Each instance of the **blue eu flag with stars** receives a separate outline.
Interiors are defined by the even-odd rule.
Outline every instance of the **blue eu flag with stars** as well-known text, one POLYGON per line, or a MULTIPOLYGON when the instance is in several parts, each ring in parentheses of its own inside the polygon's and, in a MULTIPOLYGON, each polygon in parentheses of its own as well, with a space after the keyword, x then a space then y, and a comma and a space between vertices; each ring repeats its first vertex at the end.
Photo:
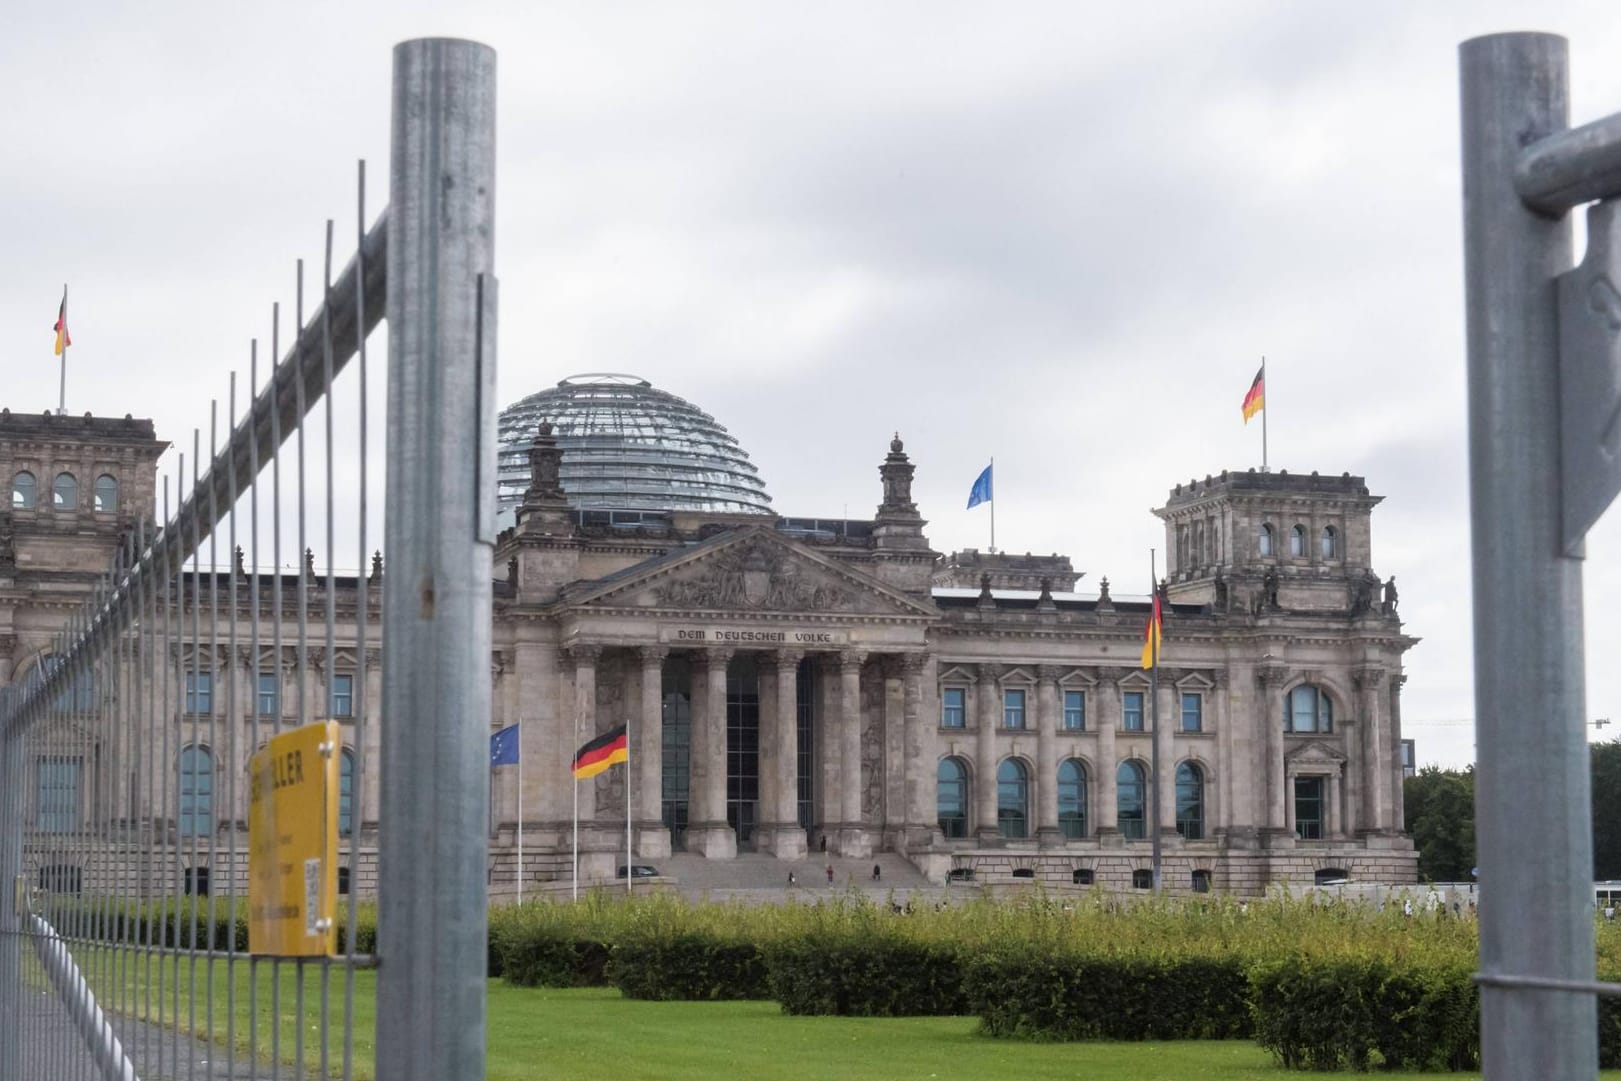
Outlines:
POLYGON ((970 509, 981 503, 991 502, 993 497, 992 490, 992 481, 993 465, 987 465, 974 482, 967 501, 967 508, 970 509))
POLYGON ((490 737, 490 763, 491 767, 518 763, 520 750, 519 726, 515 724, 499 730, 490 737))

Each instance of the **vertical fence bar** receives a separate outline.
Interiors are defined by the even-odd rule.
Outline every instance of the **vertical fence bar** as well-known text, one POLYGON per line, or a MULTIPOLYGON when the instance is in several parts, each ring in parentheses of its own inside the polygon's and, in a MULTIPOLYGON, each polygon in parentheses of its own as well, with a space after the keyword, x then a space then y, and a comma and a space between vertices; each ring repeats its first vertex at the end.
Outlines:
MULTIPOLYGON (((1460 47, 1469 391, 1476 716, 1478 745, 1477 838, 1481 876, 1481 969, 1486 974, 1592 980, 1594 971, 1588 759, 1584 731, 1585 704, 1580 560, 1562 556, 1559 495, 1559 405, 1555 277, 1572 266, 1570 222, 1528 211, 1513 188, 1513 168, 1523 146, 1567 127, 1567 43, 1557 36, 1525 33, 1474 38, 1460 47)), ((1589 993, 1486 986, 1481 989, 1482 1056, 1485 1078, 1592 1078, 1596 1073, 1596 1003, 1589 993)))
POLYGON ((5 823, 0 830, 0 1078, 19 1078, 22 997, 20 957, 21 931, 19 914, 15 905, 17 881, 22 869, 22 841, 25 829, 23 795, 23 728, 16 722, 11 709, 17 695, 11 688, 0 689, 0 823, 5 823))
POLYGON ((484 1076, 485 1041, 487 727, 490 714, 491 577, 495 484, 493 242, 495 53, 489 47, 458 40, 422 38, 395 48, 386 311, 389 329, 386 545, 390 562, 383 583, 383 710, 379 897, 378 1076, 402 1081, 484 1076))

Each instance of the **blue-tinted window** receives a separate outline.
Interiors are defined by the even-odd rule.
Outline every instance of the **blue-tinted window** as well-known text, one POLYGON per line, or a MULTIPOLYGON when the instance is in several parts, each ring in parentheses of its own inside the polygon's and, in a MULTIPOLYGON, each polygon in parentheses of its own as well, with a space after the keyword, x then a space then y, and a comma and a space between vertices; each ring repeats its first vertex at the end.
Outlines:
POLYGON ((178 809, 178 828, 181 836, 207 836, 213 832, 214 821, 213 808, 214 760, 208 748, 189 746, 182 750, 179 758, 178 809))
POLYGON ((1123 709, 1122 728, 1127 731, 1144 731, 1144 692, 1124 692, 1122 696, 1122 705, 1123 709))
POLYGON ((353 688, 354 676, 347 674, 338 674, 331 677, 330 690, 329 716, 333 718, 350 718, 354 716, 353 688))
POLYGON ((352 832, 352 813, 355 758, 352 751, 346 749, 341 752, 340 767, 339 813, 338 831, 340 836, 350 836, 352 832))
POLYGON ((1024 764, 1012 758, 1003 761, 997 770, 998 794, 998 828, 1003 837, 1011 839, 1021 839, 1028 836, 1028 777, 1024 764))
POLYGON ((185 708, 187 713, 200 714, 212 714, 212 672, 186 672, 185 677, 185 708))
POLYGON ((280 686, 278 672, 258 672, 257 677, 257 711, 259 715, 270 717, 278 716, 280 712, 279 699, 280 686))
POLYGON ((1086 700, 1084 691, 1064 691, 1063 729, 1073 731, 1084 730, 1086 726, 1086 700))
POLYGON ((942 709, 941 726, 948 728, 965 728, 965 689, 958 687, 942 689, 942 709))
POLYGON ((1069 758, 1060 764, 1057 777, 1058 789, 1058 814, 1060 831, 1066 839, 1084 839, 1087 834, 1087 788, 1085 771, 1081 763, 1069 758))
POLYGON ((937 772, 937 815, 942 834, 947 838, 962 838, 967 836, 968 789, 966 767, 960 759, 946 758, 940 762, 937 772))
POLYGON ((12 506, 16 509, 35 509, 37 502, 37 484, 35 476, 27 470, 17 473, 14 479, 12 506))
POLYGON ((1025 729, 1025 704, 1026 695, 1024 690, 1009 689, 1004 692, 1004 727, 1012 729, 1025 729))
POLYGON ((45 758, 38 761, 37 820, 41 832, 71 832, 79 829, 81 761, 77 758, 45 758))
POLYGON ((1122 836, 1128 839, 1143 839, 1146 835, 1146 790, 1144 770, 1136 763, 1128 761, 1121 763, 1117 771, 1116 785, 1117 791, 1117 826, 1122 836))
POLYGON ((1175 777, 1176 795, 1176 829, 1187 840, 1199 840, 1203 838, 1204 828, 1204 778, 1201 770, 1193 763, 1184 763, 1178 766, 1175 777))
POLYGON ((1181 697, 1181 732, 1202 732, 1202 695, 1197 693, 1184 693, 1181 697))
POLYGON ((1313 685, 1303 684, 1290 691, 1285 700, 1285 714, 1284 719, 1285 731, 1297 733, 1327 733, 1332 731, 1332 707, 1328 695, 1313 685))

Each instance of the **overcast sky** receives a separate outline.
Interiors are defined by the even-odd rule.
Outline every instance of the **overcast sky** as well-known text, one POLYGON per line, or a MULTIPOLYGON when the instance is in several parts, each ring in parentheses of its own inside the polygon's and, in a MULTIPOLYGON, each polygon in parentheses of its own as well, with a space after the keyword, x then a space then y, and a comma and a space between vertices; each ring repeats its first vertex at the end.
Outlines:
MULTIPOLYGON (((1621 22, 1612 3, 1056 3, 362 4, 40 4, 0 33, 0 238, 0 344, 8 363, 0 403, 20 412, 54 408, 59 390, 51 330, 64 281, 72 288, 68 411, 146 416, 186 451, 255 336, 268 337, 270 302, 291 303, 295 258, 318 280, 324 219, 352 238, 356 160, 369 161, 373 213, 385 203, 391 46, 410 37, 446 35, 485 41, 499 52, 497 233, 503 405, 581 371, 634 372, 706 409, 740 438, 783 514, 869 517, 882 495, 876 469, 897 429, 918 468, 915 492, 937 551, 988 545, 988 508, 963 509, 972 479, 995 456, 997 541, 1006 550, 1068 553, 1090 589, 1108 575, 1118 595, 1146 591, 1149 549, 1165 543, 1151 511, 1178 481, 1261 465, 1260 423, 1241 424, 1238 403, 1265 354, 1271 467, 1361 474, 1385 501, 1374 513, 1374 569, 1399 580, 1406 630, 1424 641, 1408 653, 1404 714, 1423 763, 1473 760, 1456 45, 1480 33, 1537 28, 1570 37, 1575 123, 1621 110, 1621 22)), ((1586 581, 1589 718, 1621 717, 1621 687, 1602 676, 1621 648, 1621 510, 1590 534, 1586 581)))

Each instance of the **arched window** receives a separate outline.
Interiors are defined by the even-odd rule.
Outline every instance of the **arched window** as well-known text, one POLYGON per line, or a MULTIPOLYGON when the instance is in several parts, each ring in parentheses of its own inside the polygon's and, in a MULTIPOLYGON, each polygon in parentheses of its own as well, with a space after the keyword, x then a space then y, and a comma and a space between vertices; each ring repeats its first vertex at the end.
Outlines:
POLYGON ((54 509, 60 511, 75 510, 78 504, 77 481, 73 474, 66 472, 62 472, 56 475, 53 491, 54 495, 53 504, 54 509))
POLYGON ((1177 767, 1175 778, 1176 790, 1176 829, 1186 840, 1202 840, 1204 831, 1204 805, 1203 801, 1204 783, 1203 773, 1196 764, 1184 762, 1177 767))
POLYGON ((1057 776, 1058 817, 1061 834, 1068 839, 1084 839, 1087 835, 1087 787, 1084 766, 1076 759, 1068 759, 1060 764, 1057 776))
POLYGON ((1325 526, 1321 532, 1320 547, 1321 557, 1326 560, 1339 559, 1339 551, 1338 534, 1333 526, 1325 526))
POLYGON ((102 474, 96 479, 94 489, 94 510, 99 513, 111 513, 117 511, 118 497, 118 487, 116 479, 108 474, 102 474))
POLYGON ((1028 836, 1028 775, 1023 763, 1010 757, 1001 763, 997 771, 998 805, 998 828, 1003 837, 1011 839, 1022 839, 1028 836))
POLYGON ((1304 526, 1297 524, 1290 531, 1290 558, 1305 558, 1307 551, 1307 536, 1304 526))
POLYGON ((1332 731, 1332 711, 1331 702, 1326 692, 1311 684, 1303 684, 1290 691, 1285 700, 1284 731, 1296 733, 1327 733, 1332 731))
POLYGON ((213 832, 213 801, 214 767, 213 756, 208 749, 193 745, 182 749, 179 760, 179 806, 178 823, 180 836, 207 836, 213 832))
POLYGON ((340 836, 350 836, 352 832, 352 816, 355 757, 351 750, 345 749, 341 752, 340 765, 340 778, 338 830, 340 836))
POLYGON ((1259 555, 1263 557, 1268 557, 1274 555, 1274 535, 1272 526, 1264 523, 1260 528, 1258 539, 1259 555))
POLYGON ((14 478, 12 502, 13 509, 35 509, 37 500, 37 485, 35 477, 31 472, 25 470, 17 473, 14 478))
MULTIPOLYGON (((87 669, 82 668, 70 676, 52 701, 50 708, 57 713, 87 713, 95 710, 95 686, 93 673, 87 669)), ((26 685, 28 692, 33 692, 60 668, 63 662, 59 655, 44 655, 27 676, 26 685)))
POLYGON ((965 838, 968 833, 968 782, 966 765, 960 759, 949 757, 940 761, 937 772, 937 814, 940 830, 945 838, 965 838))
POLYGON ((1132 882, 1133 888, 1140 889, 1153 889, 1153 871, 1150 869, 1141 869, 1135 869, 1132 873, 1132 882))
POLYGON ((1191 873, 1191 887, 1194 893, 1211 893, 1211 871, 1207 869, 1194 869, 1191 873))
POLYGON ((1145 777, 1142 767, 1135 762, 1125 761, 1118 767, 1116 780, 1117 794, 1117 826, 1122 836, 1127 839, 1143 839, 1146 835, 1146 818, 1145 777))

